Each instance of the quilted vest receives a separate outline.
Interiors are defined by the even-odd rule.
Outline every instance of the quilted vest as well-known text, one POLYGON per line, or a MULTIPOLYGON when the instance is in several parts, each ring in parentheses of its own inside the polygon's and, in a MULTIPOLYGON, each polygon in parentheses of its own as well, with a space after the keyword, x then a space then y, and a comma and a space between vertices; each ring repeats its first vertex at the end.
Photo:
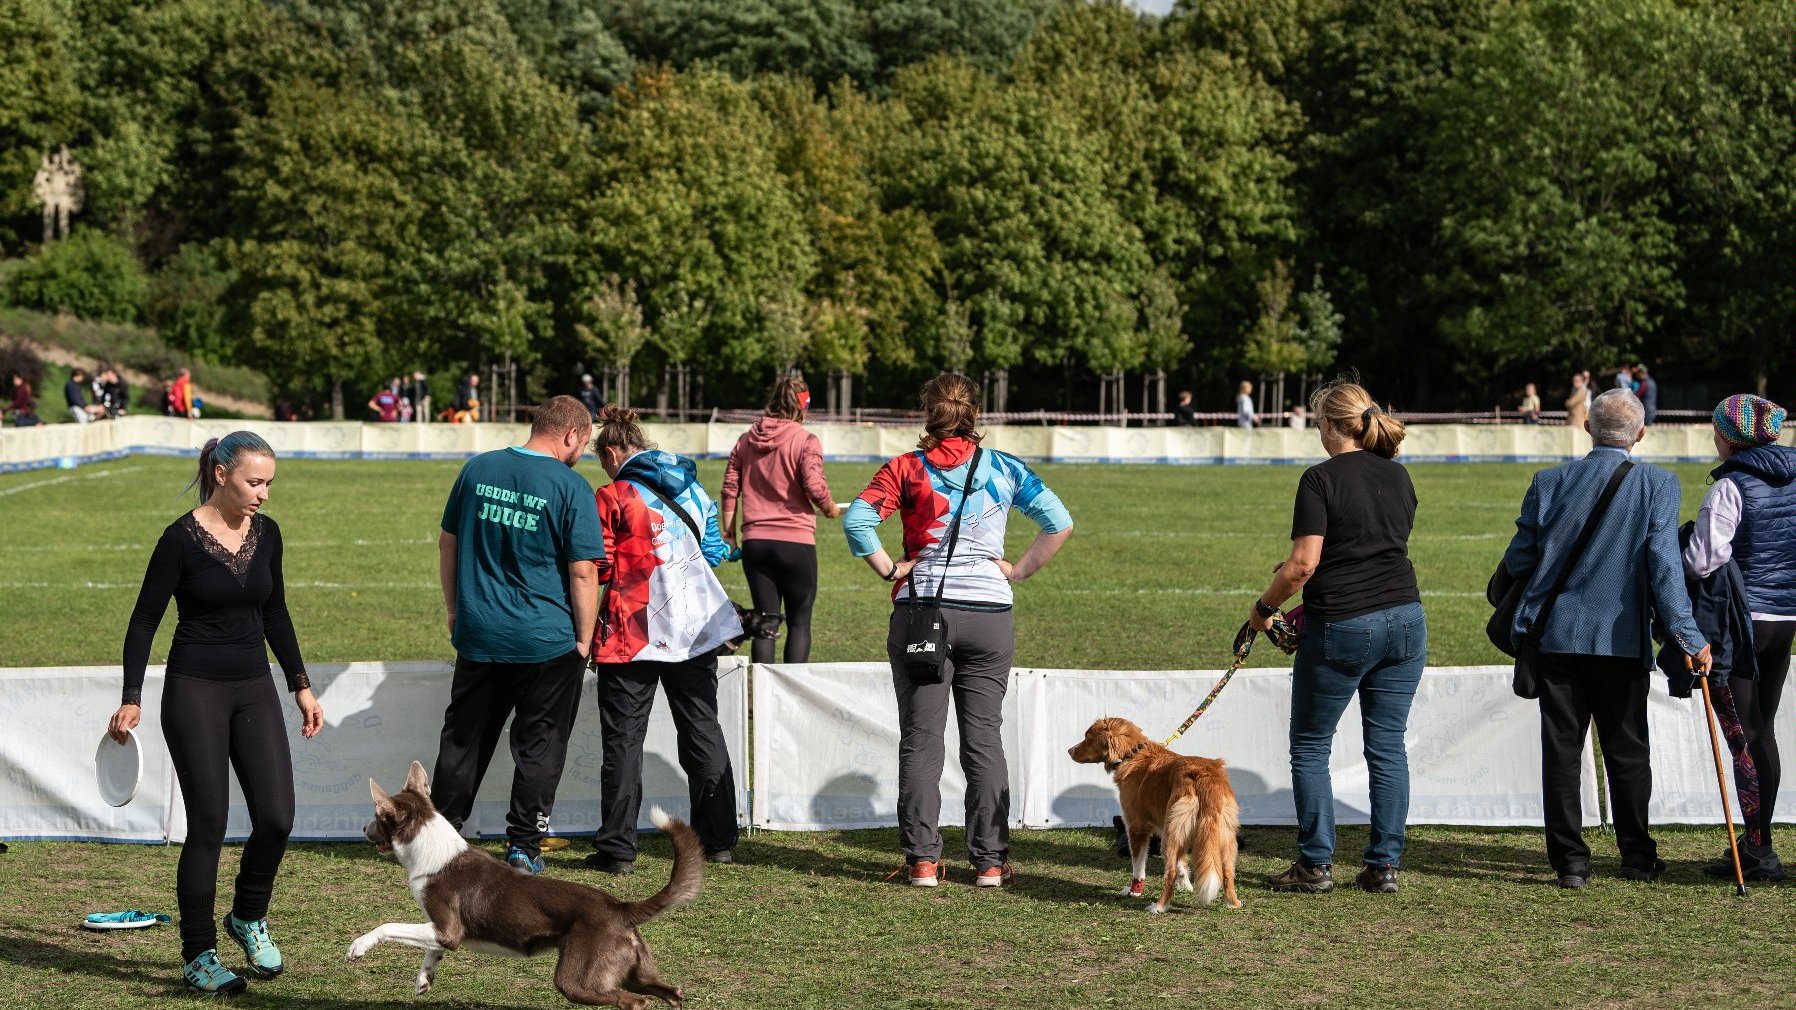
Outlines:
POLYGON ((1742 496, 1742 516, 1732 542, 1733 555, 1744 577, 1751 612, 1796 617, 1796 483, 1796 449, 1774 444, 1739 451, 1712 472, 1715 478, 1725 476, 1735 482, 1742 496))

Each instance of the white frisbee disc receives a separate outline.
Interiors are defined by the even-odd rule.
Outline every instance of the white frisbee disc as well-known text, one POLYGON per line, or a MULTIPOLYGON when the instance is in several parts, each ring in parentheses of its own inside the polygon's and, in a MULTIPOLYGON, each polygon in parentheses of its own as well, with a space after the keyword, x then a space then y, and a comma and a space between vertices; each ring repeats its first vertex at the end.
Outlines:
POLYGON ((138 789, 142 773, 142 749, 135 730, 130 730, 125 744, 116 743, 109 735, 103 735, 95 755, 96 779, 101 797, 111 806, 120 807, 130 802, 138 789))

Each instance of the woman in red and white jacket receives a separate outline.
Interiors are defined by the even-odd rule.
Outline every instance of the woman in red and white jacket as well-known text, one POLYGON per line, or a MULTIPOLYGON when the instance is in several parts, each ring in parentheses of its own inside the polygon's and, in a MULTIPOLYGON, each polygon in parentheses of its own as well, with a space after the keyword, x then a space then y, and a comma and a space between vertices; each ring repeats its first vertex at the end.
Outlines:
MULTIPOLYGON (((726 466, 721 495, 722 536, 726 542, 735 545, 739 502, 741 514, 741 558, 755 611, 765 614, 784 613, 786 639, 782 659, 787 663, 806 663, 810 655, 812 610, 819 582, 815 537, 817 512, 832 518, 840 516, 824 475, 820 441, 802 426, 811 396, 802 378, 785 377, 774 384, 762 419, 739 438, 726 466)), ((752 640, 752 660, 757 663, 774 662, 774 640, 758 637, 752 640)))
POLYGON ((612 483, 598 489, 596 499, 605 550, 597 569, 603 593, 591 656, 597 673, 602 740, 602 822, 586 865, 619 875, 633 872, 637 847, 636 826, 642 795, 643 744, 657 686, 665 691, 677 733, 680 763, 689 780, 692 822, 712 862, 730 862, 737 834, 734 774, 717 714, 717 650, 744 632, 734 607, 712 570, 728 554, 717 528, 716 507, 697 480, 694 461, 650 446, 632 410, 608 405, 595 428, 594 448, 612 483))

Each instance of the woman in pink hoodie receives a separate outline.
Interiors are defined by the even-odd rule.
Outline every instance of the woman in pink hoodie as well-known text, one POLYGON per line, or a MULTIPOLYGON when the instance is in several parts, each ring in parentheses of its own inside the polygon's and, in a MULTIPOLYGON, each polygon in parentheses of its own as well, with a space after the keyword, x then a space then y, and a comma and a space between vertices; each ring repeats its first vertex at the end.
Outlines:
MULTIPOLYGON (((728 460, 722 487, 721 518, 724 540, 736 545, 738 502, 741 507, 741 556, 755 611, 771 614, 785 612, 784 663, 801 663, 809 661, 811 613, 817 590, 816 511, 832 518, 840 515, 824 476, 820 441, 802 425, 811 397, 804 380, 791 376, 775 382, 762 419, 740 437, 728 460)), ((754 638, 751 659, 759 664, 775 660, 772 639, 754 638)))

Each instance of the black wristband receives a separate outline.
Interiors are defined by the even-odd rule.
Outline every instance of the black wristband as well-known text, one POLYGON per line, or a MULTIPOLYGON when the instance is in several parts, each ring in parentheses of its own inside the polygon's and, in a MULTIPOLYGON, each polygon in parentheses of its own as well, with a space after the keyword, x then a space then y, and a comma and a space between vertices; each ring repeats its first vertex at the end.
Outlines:
POLYGON ((1276 616, 1279 612, 1279 607, 1268 604, 1261 598, 1256 598, 1254 605, 1255 611, 1260 617, 1269 618, 1276 616))
POLYGON ((881 578, 885 581, 890 582, 896 581, 896 577, 899 567, 899 563, 893 560, 892 568, 881 578))

